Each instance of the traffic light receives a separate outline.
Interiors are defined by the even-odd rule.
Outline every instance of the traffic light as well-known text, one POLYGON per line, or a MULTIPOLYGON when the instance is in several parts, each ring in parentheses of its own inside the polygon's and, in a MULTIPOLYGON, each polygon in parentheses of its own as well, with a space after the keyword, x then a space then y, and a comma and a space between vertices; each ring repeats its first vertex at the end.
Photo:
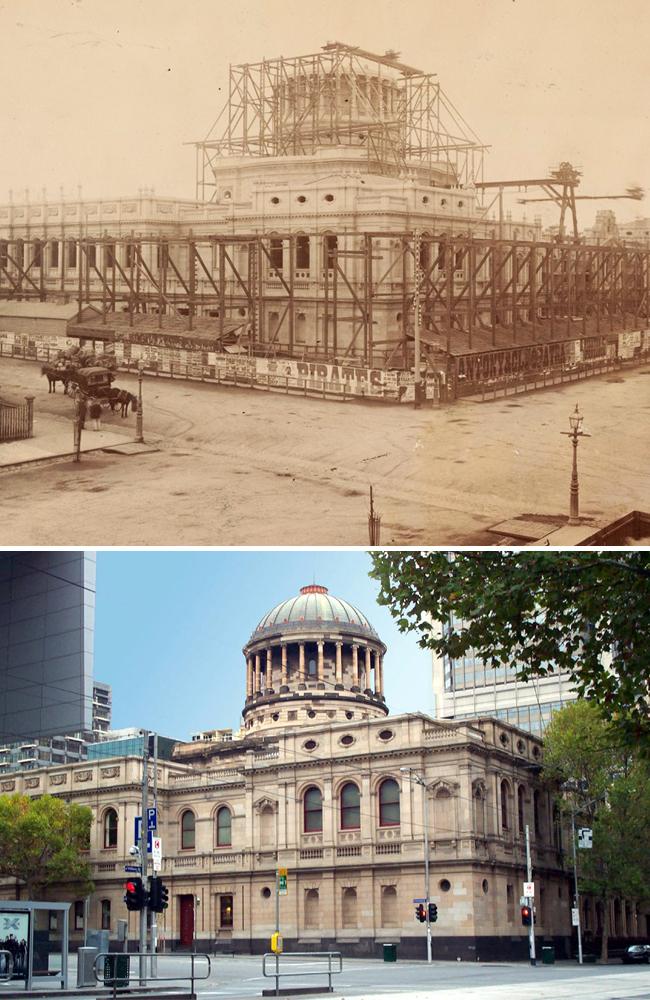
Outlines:
POLYGON ((129 911, 140 911, 145 907, 147 900, 147 896, 143 881, 140 877, 126 881, 124 900, 129 911))
POLYGON ((435 903, 428 903, 428 917, 430 923, 435 923, 438 917, 437 906, 435 903))
POLYGON ((420 922, 425 922, 426 918, 426 912, 424 904, 422 902, 416 906, 415 911, 416 919, 420 922))
POLYGON ((527 905, 521 906, 521 918, 523 926, 531 926, 532 920, 532 914, 531 907, 527 905))
POLYGON ((163 882, 161 878, 157 876, 153 876, 150 880, 149 901, 149 910, 159 913, 164 911, 168 906, 169 891, 163 882))

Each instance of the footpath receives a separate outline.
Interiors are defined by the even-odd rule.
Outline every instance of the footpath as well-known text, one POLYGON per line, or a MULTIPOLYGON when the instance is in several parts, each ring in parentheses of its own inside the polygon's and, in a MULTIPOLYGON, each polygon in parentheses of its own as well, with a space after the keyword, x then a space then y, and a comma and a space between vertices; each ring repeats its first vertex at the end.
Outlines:
MULTIPOLYGON (((33 438, 0 443, 0 472, 57 460, 72 459, 74 455, 73 424, 69 419, 48 415, 34 418, 33 438)), ((158 450, 154 446, 136 443, 133 437, 133 428, 123 431, 104 426, 98 431, 93 430, 89 420, 81 434, 81 453, 86 454, 98 451, 107 450, 120 454, 134 454, 158 450)))

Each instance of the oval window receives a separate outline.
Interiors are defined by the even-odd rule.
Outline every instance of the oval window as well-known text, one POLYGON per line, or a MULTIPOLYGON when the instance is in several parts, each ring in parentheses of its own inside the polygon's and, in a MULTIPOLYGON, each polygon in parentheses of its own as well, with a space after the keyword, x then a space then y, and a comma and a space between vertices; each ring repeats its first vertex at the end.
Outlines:
POLYGON ((353 736, 347 734, 342 736, 340 740, 340 744, 344 746, 348 746, 352 745, 355 741, 353 736))

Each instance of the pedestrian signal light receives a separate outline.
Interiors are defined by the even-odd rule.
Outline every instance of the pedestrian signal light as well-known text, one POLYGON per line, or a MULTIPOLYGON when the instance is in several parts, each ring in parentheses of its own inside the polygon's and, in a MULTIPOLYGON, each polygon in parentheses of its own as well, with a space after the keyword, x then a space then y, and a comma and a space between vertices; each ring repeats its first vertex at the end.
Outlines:
POLYGON ((416 906, 415 911, 416 919, 420 922, 425 922, 426 918, 426 912, 424 904, 421 903, 416 906))
POLYGON ((532 912, 530 906, 521 906, 521 918, 523 926, 531 926, 532 920, 532 912))
POLYGON ((129 911, 140 911, 145 907, 147 897, 142 878, 135 878, 125 882, 125 891, 124 900, 129 911))
POLYGON ((428 903, 428 918, 430 923, 436 923, 438 916, 438 911, 437 904, 433 903, 428 903))

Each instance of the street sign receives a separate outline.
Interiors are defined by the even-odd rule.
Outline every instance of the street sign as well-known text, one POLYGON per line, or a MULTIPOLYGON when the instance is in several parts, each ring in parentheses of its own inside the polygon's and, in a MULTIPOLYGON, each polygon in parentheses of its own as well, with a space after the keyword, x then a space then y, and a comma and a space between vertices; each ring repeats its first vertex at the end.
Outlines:
POLYGON ((590 828, 578 828, 578 848, 583 849, 592 849, 593 845, 593 830, 590 828))
POLYGON ((160 837, 152 837, 152 850, 151 850, 153 862, 153 867, 154 871, 160 871, 162 866, 162 841, 160 837))
POLYGON ((124 871, 131 873, 136 873, 140 874, 143 868, 139 865, 124 865, 124 871))
POLYGON ((157 807, 153 807, 147 809, 147 827, 148 831, 153 831, 157 829, 157 807))
POLYGON ((142 816, 136 816, 134 822, 134 844, 137 845, 139 844, 141 838, 142 816))
POLYGON ((277 873, 277 886, 279 895, 284 895, 288 894, 287 881, 287 868, 278 868, 277 873))
POLYGON ((523 895, 529 898, 534 898, 535 894, 535 887, 534 882, 523 882, 523 895))
POLYGON ((412 902, 417 904, 418 903, 425 903, 427 902, 426 898, 414 898, 412 902))
POLYGON ((579 912, 577 908, 572 908, 571 912, 572 922, 572 926, 576 927, 579 926, 579 912))

